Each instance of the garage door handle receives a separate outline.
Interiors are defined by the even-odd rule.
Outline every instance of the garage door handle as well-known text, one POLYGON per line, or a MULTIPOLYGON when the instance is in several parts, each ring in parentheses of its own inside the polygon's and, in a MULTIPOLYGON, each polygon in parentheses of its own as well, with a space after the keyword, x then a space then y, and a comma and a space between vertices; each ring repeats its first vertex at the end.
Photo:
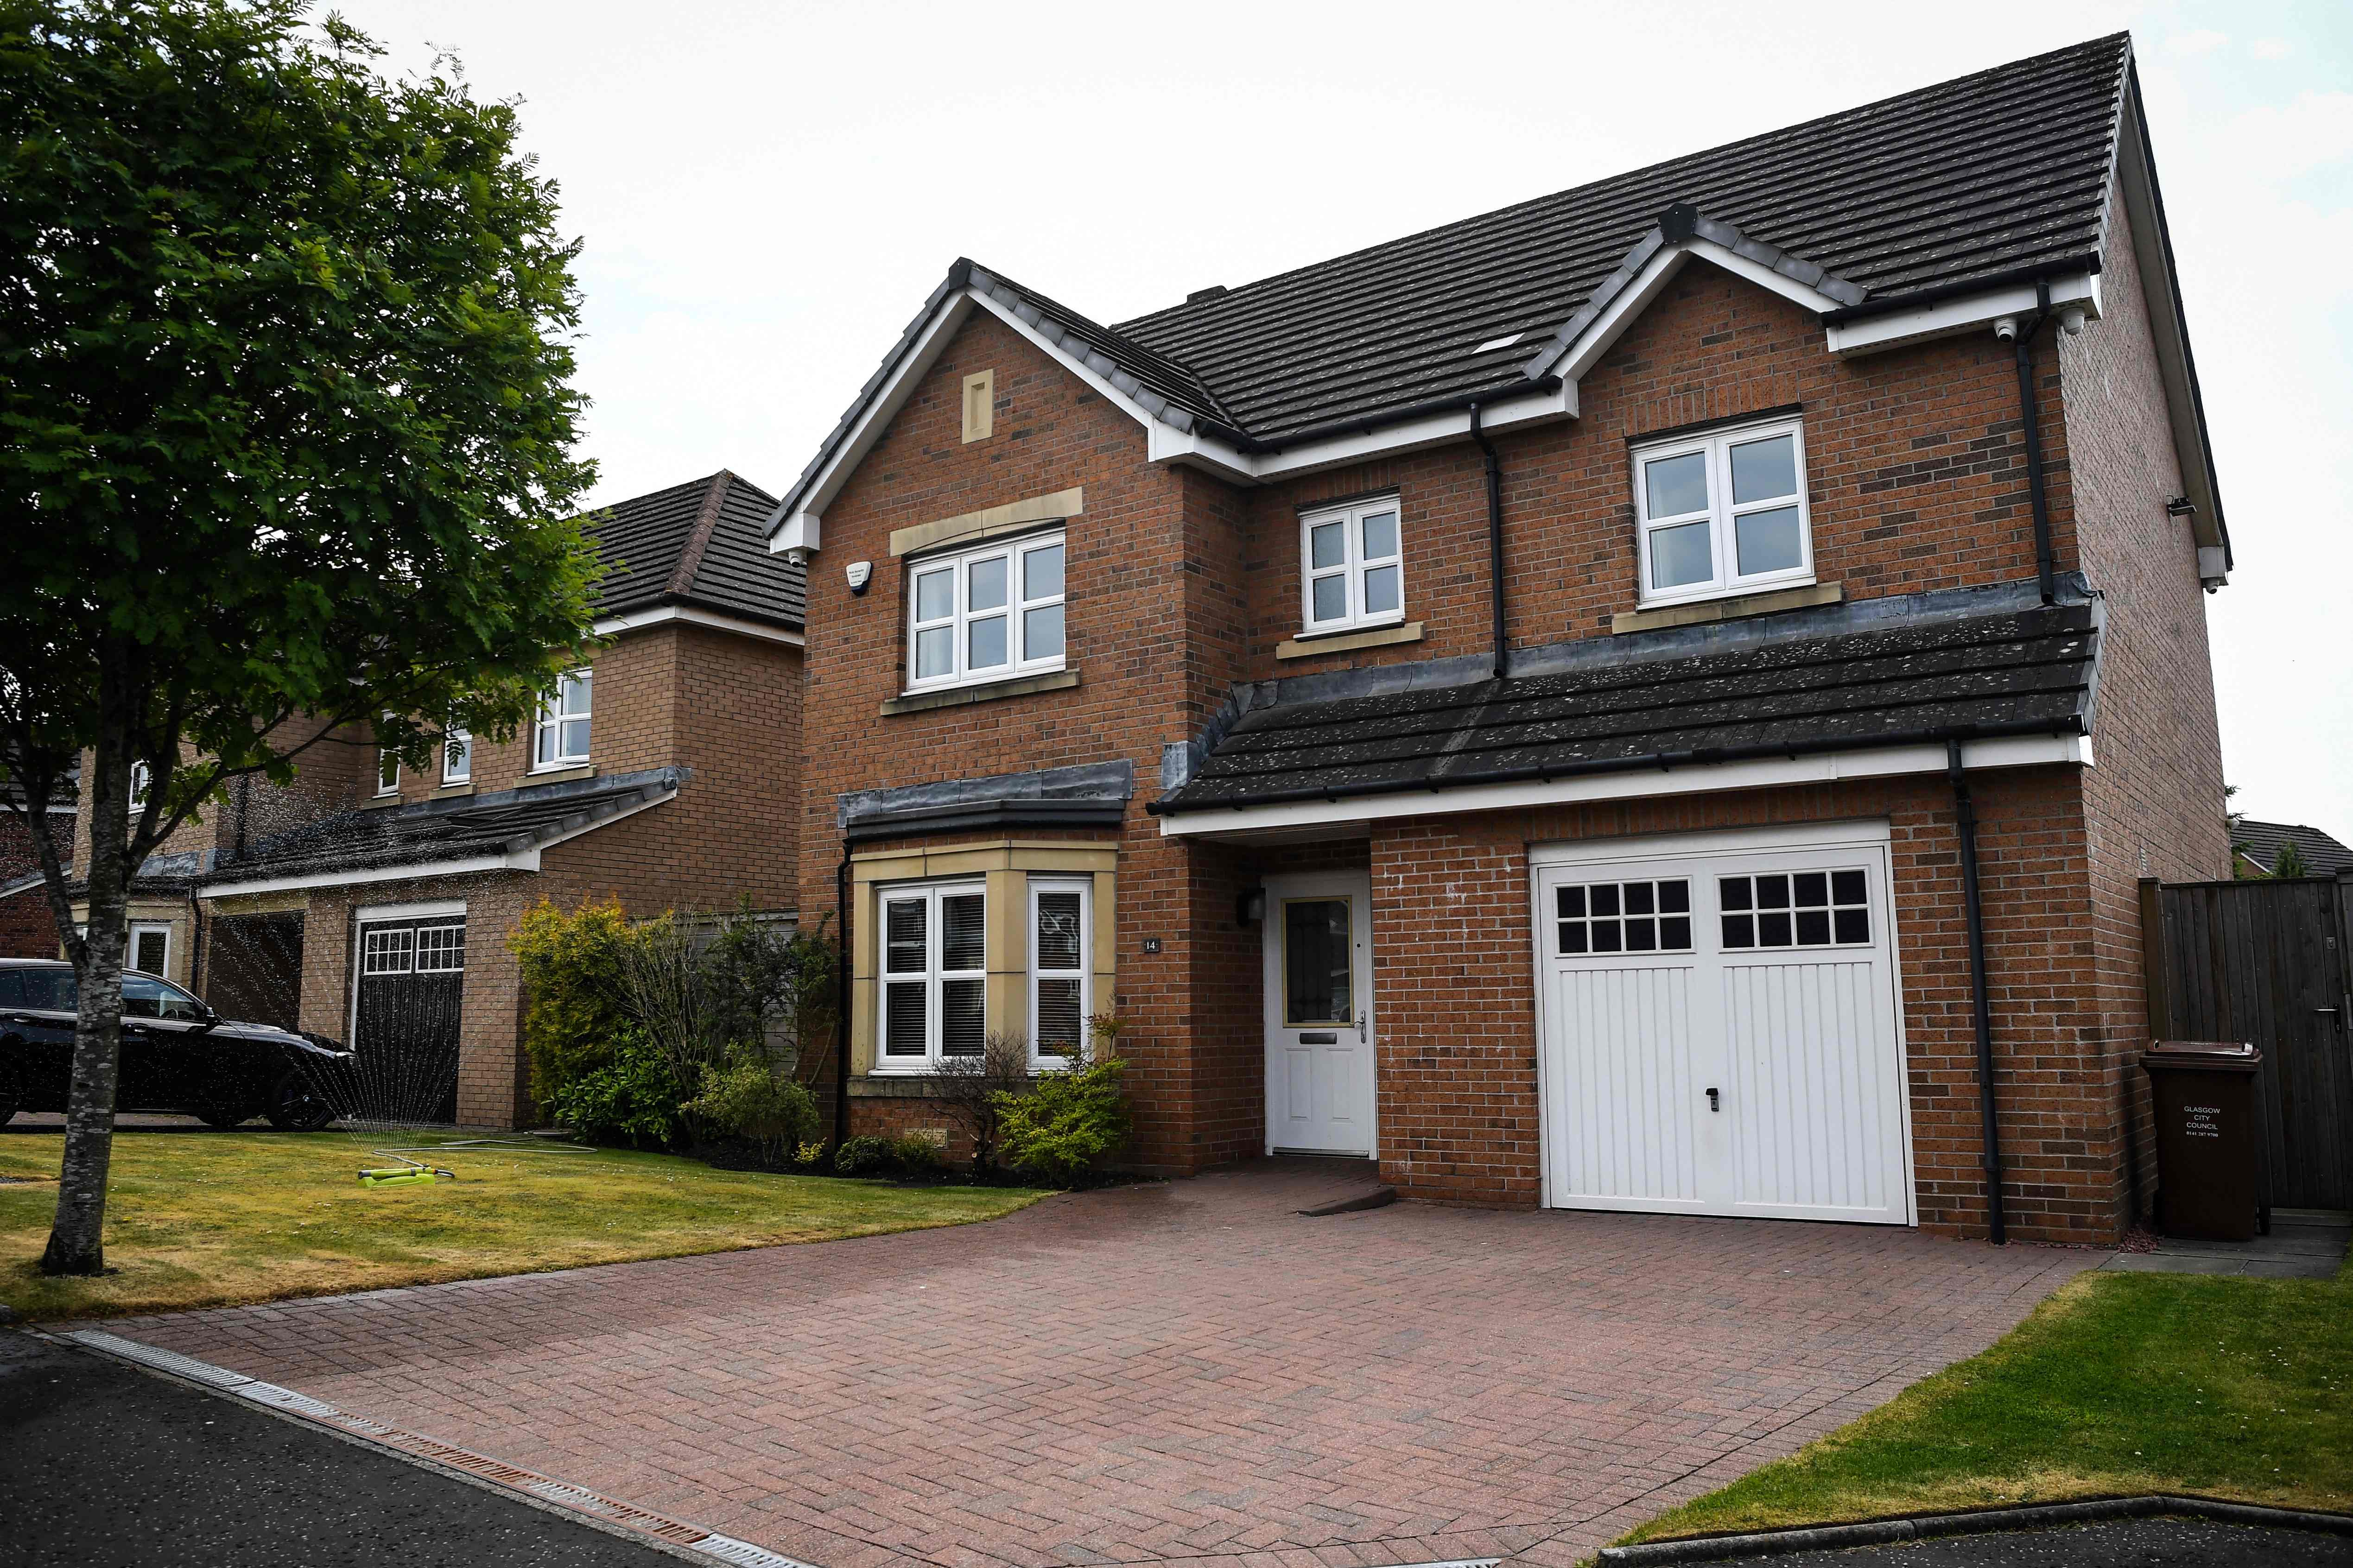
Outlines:
POLYGON ((1710 1101, 1711 1113, 1720 1112, 1720 1090, 1716 1088, 1712 1087, 1707 1089, 1705 1092, 1710 1101))

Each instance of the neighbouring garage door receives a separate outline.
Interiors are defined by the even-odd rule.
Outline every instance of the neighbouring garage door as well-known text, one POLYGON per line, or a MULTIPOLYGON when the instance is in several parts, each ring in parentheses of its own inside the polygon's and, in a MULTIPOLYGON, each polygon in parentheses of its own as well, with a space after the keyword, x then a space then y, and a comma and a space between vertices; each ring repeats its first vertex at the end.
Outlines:
POLYGON ((1536 912, 1542 1110, 1546 1201, 1555 1206, 1908 1224, 1914 1215, 1884 826, 1841 825, 1837 828, 1546 846, 1531 853, 1536 912))
POLYGON ((360 1117, 402 1123, 446 1123, 455 1121, 465 959, 466 917, 459 913, 419 918, 360 918, 353 1036, 360 1117))

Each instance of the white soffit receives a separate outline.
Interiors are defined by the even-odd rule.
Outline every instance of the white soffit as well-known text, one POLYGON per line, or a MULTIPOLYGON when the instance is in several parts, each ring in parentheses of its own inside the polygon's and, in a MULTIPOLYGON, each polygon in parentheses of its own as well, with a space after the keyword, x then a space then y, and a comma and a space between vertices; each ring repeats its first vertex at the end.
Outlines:
MULTIPOLYGON (((1831 353, 1844 356, 1873 353, 1987 327, 2003 316, 2023 316, 2036 311, 2039 303, 2036 287, 2028 283, 1953 297, 1920 306, 1826 325, 1827 345, 1831 353)), ((2097 320, 2101 314, 2100 278, 2096 273, 2081 273, 2050 279, 2050 302, 2053 309, 2082 309, 2089 319, 2097 320)))
MULTIPOLYGON (((1241 837, 1335 825, 1609 800, 1659 797, 1946 771, 1949 762, 1943 743, 1926 743, 1652 769, 1630 769, 1562 778, 1226 808, 1208 807, 1161 816, 1163 837, 1241 837)), ((2027 736, 1964 742, 1963 764, 1971 770, 2033 765, 2093 763, 2091 742, 2084 736, 2027 736)))

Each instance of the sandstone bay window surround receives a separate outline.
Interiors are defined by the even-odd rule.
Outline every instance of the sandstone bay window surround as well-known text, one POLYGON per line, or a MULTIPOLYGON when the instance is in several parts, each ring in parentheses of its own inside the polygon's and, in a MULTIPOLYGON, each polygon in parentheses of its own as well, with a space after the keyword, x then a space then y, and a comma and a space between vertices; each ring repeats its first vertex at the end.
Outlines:
POLYGON ((1404 616, 1403 562, 1398 497, 1393 493, 1360 501, 1302 512, 1301 521, 1301 584, 1303 637, 1397 625, 1404 616))
POLYGON ((1060 530, 911 562, 908 566, 907 691, 914 692, 964 685, 976 685, 1063 669, 1065 661, 1064 589, 1065 538, 1060 530))
POLYGON ((1797 419, 1777 419, 1634 444, 1631 456, 1639 534, 1641 603, 1647 607, 1812 583, 1814 579, 1802 431, 1797 419))
POLYGON ((560 676, 556 689, 543 697, 534 727, 533 773, 545 772, 586 765, 589 762, 593 699, 593 669, 584 668, 560 676))
POLYGON ((921 1094, 920 1083, 944 1061, 980 1057, 990 1036, 1025 1040, 1033 1069, 1050 1070, 1074 1062, 1085 1040, 1088 1016, 1113 1007, 1114 845, 1103 843, 1011 838, 917 850, 877 847, 852 852, 851 955, 851 1094, 921 1094))

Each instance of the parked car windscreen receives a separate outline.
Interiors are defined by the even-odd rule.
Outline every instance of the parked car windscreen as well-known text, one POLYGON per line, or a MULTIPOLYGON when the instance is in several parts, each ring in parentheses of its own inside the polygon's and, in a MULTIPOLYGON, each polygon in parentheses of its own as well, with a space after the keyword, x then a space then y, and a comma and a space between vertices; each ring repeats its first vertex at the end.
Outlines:
POLYGON ((192 995, 169 984, 144 973, 126 973, 123 977, 123 1016, 127 1017, 153 1018, 195 1022, 202 1020, 205 1009, 192 995))
POLYGON ((69 967, 45 968, 0 969, 0 1006, 71 1013, 78 1009, 78 986, 75 973, 69 967))

